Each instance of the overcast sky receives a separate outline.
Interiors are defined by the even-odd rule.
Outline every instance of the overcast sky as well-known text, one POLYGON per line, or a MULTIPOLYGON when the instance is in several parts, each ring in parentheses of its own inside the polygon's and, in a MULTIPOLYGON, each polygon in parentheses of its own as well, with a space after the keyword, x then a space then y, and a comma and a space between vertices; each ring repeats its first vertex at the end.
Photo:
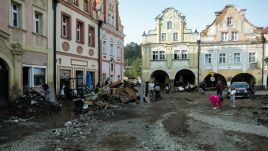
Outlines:
POLYGON ((186 16, 186 22, 188 27, 194 31, 196 29, 199 31, 203 30, 205 27, 213 22, 215 18, 214 12, 223 10, 222 9, 226 6, 224 5, 233 4, 237 6, 241 9, 246 9, 246 18, 253 24, 260 27, 264 27, 268 26, 268 0, 119 0, 119 12, 121 17, 121 21, 124 27, 125 39, 125 45, 130 42, 135 42, 140 44, 142 40, 142 34, 145 30, 146 34, 150 30, 155 28, 155 17, 159 15, 163 10, 169 7, 173 7, 186 16))

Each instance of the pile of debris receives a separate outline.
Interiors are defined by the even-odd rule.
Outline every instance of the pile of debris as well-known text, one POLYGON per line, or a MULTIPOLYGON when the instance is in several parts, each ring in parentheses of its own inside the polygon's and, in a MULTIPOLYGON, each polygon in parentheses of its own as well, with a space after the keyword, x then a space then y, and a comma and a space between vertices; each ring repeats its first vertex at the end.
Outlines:
POLYGON ((36 90, 31 89, 31 90, 22 96, 18 98, 17 99, 14 103, 10 105, 9 115, 23 117, 30 117, 35 116, 41 114, 50 114, 56 111, 60 110, 61 107, 60 106, 54 98, 46 95, 41 91, 43 90, 34 89, 36 90))
POLYGON ((76 109, 77 111, 88 110, 105 109, 119 107, 115 104, 122 103, 138 103, 139 93, 138 94, 139 89, 137 85, 129 84, 120 80, 116 82, 109 84, 106 86, 98 88, 96 92, 92 92, 86 95, 84 95, 84 98, 80 98, 74 99, 73 100, 75 103, 76 109))

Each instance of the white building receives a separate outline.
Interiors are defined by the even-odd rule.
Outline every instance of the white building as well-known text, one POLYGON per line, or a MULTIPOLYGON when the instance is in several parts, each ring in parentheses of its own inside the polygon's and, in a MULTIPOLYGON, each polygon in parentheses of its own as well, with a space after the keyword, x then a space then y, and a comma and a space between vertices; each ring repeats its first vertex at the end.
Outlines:
POLYGON ((213 23, 207 26, 201 33, 201 45, 200 68, 201 74, 200 78, 208 83, 209 86, 215 86, 215 82, 211 80, 211 73, 215 75, 216 81, 220 80, 226 85, 236 81, 244 81, 250 84, 256 83, 258 85, 266 85, 265 78, 263 78, 262 68, 263 66, 263 47, 261 35, 261 28, 255 26, 246 19, 245 14, 246 9, 241 9, 236 6, 232 5, 227 5, 223 10, 215 13, 216 17, 213 23))

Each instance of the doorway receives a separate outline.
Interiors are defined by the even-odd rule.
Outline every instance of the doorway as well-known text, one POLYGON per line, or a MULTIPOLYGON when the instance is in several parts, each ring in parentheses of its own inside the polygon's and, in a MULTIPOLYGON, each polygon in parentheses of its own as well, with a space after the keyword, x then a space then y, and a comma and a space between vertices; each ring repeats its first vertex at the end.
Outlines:
POLYGON ((6 63, 1 59, 0 60, 0 105, 6 105, 8 101, 8 85, 9 85, 8 81, 9 71, 6 63))

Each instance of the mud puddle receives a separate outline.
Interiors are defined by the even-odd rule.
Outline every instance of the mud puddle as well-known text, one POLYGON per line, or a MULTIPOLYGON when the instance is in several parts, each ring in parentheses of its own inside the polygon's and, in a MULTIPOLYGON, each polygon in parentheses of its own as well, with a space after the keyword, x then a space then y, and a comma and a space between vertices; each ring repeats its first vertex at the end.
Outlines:
POLYGON ((73 119, 77 116, 76 115, 74 111, 74 104, 72 101, 68 100, 63 103, 63 107, 62 108, 59 112, 48 115, 41 115, 30 120, 25 121, 16 123, 12 123, 4 122, 5 121, 0 122, 0 144, 3 144, 14 140, 18 140, 19 139, 37 132, 41 132, 49 129, 63 127, 65 122, 73 119))

